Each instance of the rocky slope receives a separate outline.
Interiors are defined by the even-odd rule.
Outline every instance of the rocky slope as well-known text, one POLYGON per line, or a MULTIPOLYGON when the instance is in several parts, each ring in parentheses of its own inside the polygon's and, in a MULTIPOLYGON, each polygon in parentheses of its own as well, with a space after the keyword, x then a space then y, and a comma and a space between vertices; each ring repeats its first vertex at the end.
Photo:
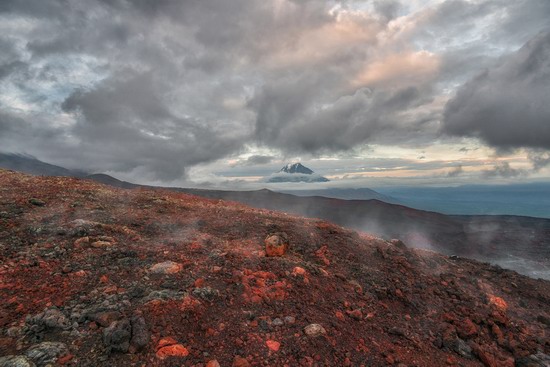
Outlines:
POLYGON ((387 242, 367 234, 350 231, 324 221, 296 217, 219 200, 211 200, 173 191, 146 189, 119 189, 76 178, 36 177, 0 169, 0 357, 0 366, 68 365, 79 366, 423 366, 548 366, 550 350, 550 282, 527 278, 516 273, 466 259, 446 257, 432 252, 408 249, 400 240, 387 242), (266 237, 269 254, 282 256, 266 256, 266 237))

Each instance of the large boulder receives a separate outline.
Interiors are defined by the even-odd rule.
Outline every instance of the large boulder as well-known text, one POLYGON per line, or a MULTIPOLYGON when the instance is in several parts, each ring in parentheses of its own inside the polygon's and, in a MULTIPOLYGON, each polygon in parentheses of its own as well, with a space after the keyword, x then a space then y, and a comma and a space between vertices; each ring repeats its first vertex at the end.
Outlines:
POLYGON ((279 232, 272 234, 268 235, 265 240, 265 246, 266 256, 271 257, 279 257, 284 255, 287 251, 289 247, 289 242, 287 234, 283 232, 279 232))

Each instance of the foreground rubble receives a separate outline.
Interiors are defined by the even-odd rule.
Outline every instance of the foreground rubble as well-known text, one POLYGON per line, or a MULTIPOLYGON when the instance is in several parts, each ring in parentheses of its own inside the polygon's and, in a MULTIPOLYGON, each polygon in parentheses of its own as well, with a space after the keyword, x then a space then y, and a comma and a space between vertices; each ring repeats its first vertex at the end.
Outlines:
POLYGON ((462 258, 450 258, 427 251, 410 250, 400 241, 387 242, 365 234, 359 234, 320 220, 308 219, 168 191, 114 189, 93 182, 69 178, 36 177, 0 170, 0 357, 0 366, 306 366, 549 366, 550 345, 550 282, 527 278, 516 273, 462 258), (266 257, 266 239, 284 234, 284 241, 272 241, 266 257))

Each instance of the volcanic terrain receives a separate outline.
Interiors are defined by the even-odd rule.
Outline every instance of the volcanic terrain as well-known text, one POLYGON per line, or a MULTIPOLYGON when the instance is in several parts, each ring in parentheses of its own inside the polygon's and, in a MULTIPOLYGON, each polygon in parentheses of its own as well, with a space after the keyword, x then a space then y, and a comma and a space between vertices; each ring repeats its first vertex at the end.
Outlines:
POLYGON ((550 283, 476 261, 408 248, 401 240, 386 241, 369 234, 354 232, 322 220, 308 219, 215 199, 208 199, 173 191, 147 188, 121 189, 78 178, 32 176, 0 169, 0 357, 0 366, 256 366, 548 366, 550 359, 550 283))

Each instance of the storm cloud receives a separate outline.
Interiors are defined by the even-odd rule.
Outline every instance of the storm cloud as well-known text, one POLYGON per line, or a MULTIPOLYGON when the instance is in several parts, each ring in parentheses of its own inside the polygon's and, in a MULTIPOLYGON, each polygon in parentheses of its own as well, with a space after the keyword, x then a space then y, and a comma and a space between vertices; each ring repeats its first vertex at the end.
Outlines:
POLYGON ((515 53, 502 59, 499 65, 484 71, 461 87, 454 98, 446 105, 444 116, 444 132, 451 134, 479 137, 491 145, 501 148, 518 148, 522 147, 550 149, 550 78, 550 31, 538 35, 515 53))
POLYGON ((516 1, 471 1, 453 0, 428 2, 328 0, 324 1, 262 0, 140 1, 116 0, 58 1, 6 1, 0 2, 0 149, 7 152, 26 153, 55 164, 97 172, 123 172, 126 176, 168 182, 184 177, 190 168, 231 160, 244 153, 246 166, 280 164, 279 159, 299 156, 336 158, 373 145, 414 149, 453 140, 448 136, 477 137, 494 147, 526 147, 543 149, 538 165, 545 166, 544 151, 550 148, 548 120, 549 50, 548 20, 550 8, 546 0, 516 1), (455 94, 456 84, 463 84, 455 94))

